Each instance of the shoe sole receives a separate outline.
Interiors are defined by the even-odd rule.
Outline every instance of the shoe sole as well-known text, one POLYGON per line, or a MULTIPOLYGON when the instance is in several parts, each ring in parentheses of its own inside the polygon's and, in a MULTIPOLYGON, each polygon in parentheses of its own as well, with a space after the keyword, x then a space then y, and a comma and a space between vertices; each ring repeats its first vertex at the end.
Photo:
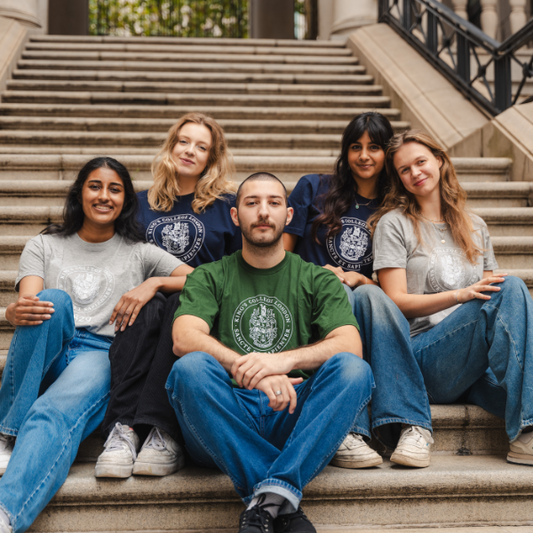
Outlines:
POLYGON ((533 466, 533 457, 529 454, 522 454, 510 451, 507 456, 507 461, 511 463, 524 465, 533 466))
POLYGON ((176 472, 184 467, 185 461, 182 456, 176 463, 166 464, 158 464, 142 462, 136 461, 133 467, 133 475, 154 476, 166 476, 172 474, 176 472))
POLYGON ((333 466, 350 469, 357 469, 368 468, 378 466, 383 463, 383 459, 380 457, 376 458, 370 459, 363 461, 344 460, 340 458, 335 458, 331 460, 329 464, 333 466))
POLYGON ((108 465, 98 465, 98 463, 95 467, 95 477, 100 478, 121 478, 123 479, 128 478, 132 475, 133 465, 128 466, 108 465))
POLYGON ((404 466, 419 468, 424 468, 430 466, 430 457, 423 459, 418 459, 400 454, 393 453, 390 458, 391 462, 404 466))

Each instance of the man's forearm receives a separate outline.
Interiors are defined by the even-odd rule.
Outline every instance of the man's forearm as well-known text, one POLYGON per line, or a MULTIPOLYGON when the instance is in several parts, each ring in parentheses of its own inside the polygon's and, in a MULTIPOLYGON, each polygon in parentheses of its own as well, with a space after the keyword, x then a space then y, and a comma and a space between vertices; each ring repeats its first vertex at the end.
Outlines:
POLYGON ((191 352, 198 351, 204 352, 211 355, 229 372, 234 362, 240 355, 224 345, 210 335, 203 332, 193 330, 192 332, 182 333, 178 335, 174 334, 174 339, 173 352, 179 357, 191 352))

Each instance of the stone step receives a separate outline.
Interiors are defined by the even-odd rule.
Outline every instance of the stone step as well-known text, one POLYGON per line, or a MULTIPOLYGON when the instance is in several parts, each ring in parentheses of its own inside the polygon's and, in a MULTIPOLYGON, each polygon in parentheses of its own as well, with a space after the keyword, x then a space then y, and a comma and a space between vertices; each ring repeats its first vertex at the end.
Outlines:
MULTIPOLYGON (((45 70, 17 69, 12 72, 13 80, 47 80, 51 81, 62 80, 70 82, 76 81, 123 82, 136 82, 153 83, 166 82, 195 83, 234 83, 265 84, 263 83, 289 85, 293 84, 302 85, 312 84, 317 85, 345 85, 372 84, 374 80, 372 76, 363 73, 348 75, 335 75, 279 73, 255 73, 199 72, 157 72, 123 71, 61 70, 45 70)), ((364 67, 360 67, 360 72, 364 72, 364 67)))
MULTIPOLYGON (((271 172, 286 182, 296 181, 303 175, 310 173, 331 173, 339 150, 333 151, 329 157, 319 157, 316 150, 302 157, 297 155, 298 151, 288 151, 295 156, 284 155, 281 150, 274 150, 268 154, 254 156, 236 155, 234 158, 238 174, 236 179, 241 179, 259 170, 271 172)), ((73 179, 78 171, 88 161, 89 155, 45 154, 35 155, 36 147, 31 155, 15 154, 5 154, 0 159, 0 180, 56 180, 73 179)), ((505 182, 509 177, 512 160, 507 158, 452 158, 455 167, 461 182, 505 182)), ((151 165, 156 152, 151 148, 151 155, 121 155, 109 148, 102 152, 118 158, 129 170, 134 180, 151 180, 151 165)), ((495 188, 487 194, 504 195, 502 188, 517 189, 519 194, 529 194, 529 184, 522 182, 478 184, 464 184, 467 191, 479 189, 481 195, 485 186, 495 188)), ((20 188, 24 189, 25 185, 20 184, 20 188)), ((231 149, 234 154, 237 150, 231 149)))
MULTIPOLYGON (((23 103, 11 104, 3 102, 0 105, 0 116, 32 116, 55 117, 108 117, 142 119, 168 119, 169 116, 176 119, 188 112, 198 112, 211 115, 218 120, 226 119, 291 121, 296 120, 338 120, 347 123, 360 114, 369 111, 373 111, 371 107, 362 108, 344 107, 340 108, 330 107, 314 107, 310 108, 294 106, 286 107, 233 106, 216 104, 204 106, 170 105, 111 105, 55 104, 23 103)), ((383 107, 378 111, 391 120, 400 120, 400 109, 383 107)))
POLYGON ((171 67, 168 61, 155 61, 151 60, 143 61, 82 61, 54 60, 22 59, 17 62, 18 69, 71 70, 77 71, 82 70, 144 71, 167 71, 171 68, 175 72, 204 72, 269 73, 277 73, 337 75, 345 74, 350 75, 366 73, 366 69, 354 63, 346 65, 340 65, 330 64, 329 60, 323 64, 273 63, 241 63, 235 62, 229 63, 215 62, 189 63, 173 62, 171 67))
MULTIPOLYGON (((174 118, 160 119, 126 118, 96 118, 74 117, 48 117, 0 116, 0 130, 20 130, 41 131, 54 130, 66 132, 71 131, 77 131, 158 132, 165 132, 177 122, 174 118)), ((284 121, 268 120, 247 120, 223 119, 218 121, 226 133, 266 133, 273 134, 300 133, 342 134, 346 125, 346 121, 323 120, 319 121, 307 120, 284 121)), ((392 121, 392 125, 396 132, 409 128, 409 122, 401 121, 392 121)))
POLYGON ((82 43, 93 44, 97 43, 116 44, 167 45, 180 45, 191 46, 208 45, 224 48, 230 46, 242 47, 261 46, 270 48, 279 47, 288 47, 292 49, 340 49, 345 48, 345 40, 324 41, 320 40, 270 39, 210 38, 184 37, 145 37, 129 36, 125 37, 117 36, 80 36, 58 35, 31 35, 30 43, 58 43, 67 47, 69 43, 82 43))
POLYGON ((533 236, 533 208, 475 208, 471 211, 480 216, 486 223, 492 237, 529 236, 533 236))
POLYGON ((75 43, 53 42, 41 42, 30 40, 25 47, 25 51, 58 52, 113 52, 136 53, 140 52, 147 53, 177 53, 190 55, 203 54, 218 54, 223 55, 227 54, 266 55, 284 55, 329 56, 352 56, 351 50, 345 47, 272 46, 262 46, 230 45, 220 46, 218 41, 205 44, 174 43, 170 44, 152 44, 151 40, 145 39, 141 42, 135 39, 122 43, 107 43, 95 42, 75 43))
MULTIPOLYGON (((423 469, 408 469, 385 462, 381 467, 364 470, 350 470, 328 467, 306 487, 302 504, 311 521, 318 525, 361 527, 408 526, 456 527, 462 525, 531 524, 531 468, 507 463, 504 456, 435 456, 430 467, 423 469)), ((167 530, 178 531, 191 530, 212 531, 218 528, 237 528, 238 515, 244 509, 236 494, 228 477, 219 472, 190 465, 174 475, 161 478, 132 477, 126 480, 95 479, 93 464, 78 463, 73 466, 66 482, 32 527, 33 531, 68 531, 167 530)))
POLYGON ((170 64, 177 63, 181 65, 193 63, 197 66, 204 64, 219 63, 225 64, 230 63, 252 64, 293 65, 355 65, 359 62, 357 58, 351 55, 302 55, 243 53, 224 53, 223 49, 216 53, 179 53, 173 52, 145 51, 141 50, 137 51, 130 50, 126 52, 116 51, 70 51, 66 50, 38 51, 25 49, 22 54, 22 61, 71 61, 76 60, 81 67, 84 62, 93 62, 98 61, 107 62, 111 61, 126 62, 144 62, 151 61, 170 64))
POLYGON ((40 80, 13 80, 8 82, 6 87, 8 91, 28 91, 49 92, 53 91, 70 92, 110 92, 133 93, 208 94, 262 94, 269 95, 282 94, 348 96, 368 96, 381 95, 382 87, 377 85, 364 84, 358 85, 330 85, 320 84, 316 85, 302 84, 236 83, 163 82, 80 81, 60 80, 56 81, 40 80))
POLYGON ((214 105, 235 106, 239 107, 248 105, 266 107, 350 107, 354 108, 371 107, 375 108, 390 107, 390 98, 382 96, 343 96, 276 94, 266 95, 250 94, 218 94, 214 95, 206 94, 152 93, 135 92, 127 93, 103 92, 20 91, 2 91, 1 96, 2 102, 7 103, 75 104, 113 105, 156 105, 207 106, 214 105))

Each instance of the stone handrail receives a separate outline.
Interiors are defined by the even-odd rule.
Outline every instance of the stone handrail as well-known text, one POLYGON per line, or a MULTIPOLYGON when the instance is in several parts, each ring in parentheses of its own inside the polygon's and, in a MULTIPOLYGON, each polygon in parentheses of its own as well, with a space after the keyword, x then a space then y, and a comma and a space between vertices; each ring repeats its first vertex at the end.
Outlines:
POLYGON ((0 91, 4 90, 6 82, 9 78, 13 69, 14 69, 24 46, 28 38, 29 31, 28 27, 13 19, 0 16, 0 91))

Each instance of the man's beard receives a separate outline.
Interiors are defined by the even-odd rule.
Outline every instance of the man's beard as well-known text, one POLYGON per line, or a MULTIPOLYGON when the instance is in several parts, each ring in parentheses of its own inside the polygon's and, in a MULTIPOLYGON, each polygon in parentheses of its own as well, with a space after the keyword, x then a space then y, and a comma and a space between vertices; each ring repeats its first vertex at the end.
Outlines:
POLYGON ((265 240, 261 240, 261 237, 256 239, 253 235, 253 229, 256 225, 252 225, 249 229, 247 228, 245 229, 241 224, 241 230, 243 238, 249 245, 259 248, 266 249, 270 247, 275 247, 279 242, 282 238, 284 228, 278 229, 274 226, 269 223, 265 221, 260 219, 257 223, 257 225, 264 224, 266 223, 275 229, 271 239, 265 240))

